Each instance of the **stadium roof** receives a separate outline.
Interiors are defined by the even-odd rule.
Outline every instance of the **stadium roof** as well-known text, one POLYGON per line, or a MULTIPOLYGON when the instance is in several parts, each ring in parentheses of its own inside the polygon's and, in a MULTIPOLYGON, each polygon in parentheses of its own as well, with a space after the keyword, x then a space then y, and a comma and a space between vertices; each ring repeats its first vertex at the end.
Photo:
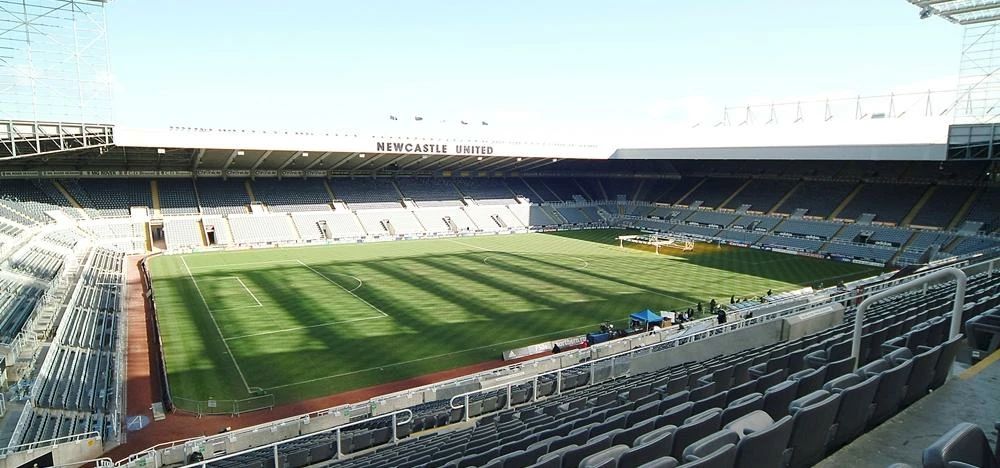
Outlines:
POLYGON ((921 18, 926 18, 932 15, 936 15, 956 24, 968 25, 1000 20, 1000 0, 907 0, 913 4, 921 8, 921 18))

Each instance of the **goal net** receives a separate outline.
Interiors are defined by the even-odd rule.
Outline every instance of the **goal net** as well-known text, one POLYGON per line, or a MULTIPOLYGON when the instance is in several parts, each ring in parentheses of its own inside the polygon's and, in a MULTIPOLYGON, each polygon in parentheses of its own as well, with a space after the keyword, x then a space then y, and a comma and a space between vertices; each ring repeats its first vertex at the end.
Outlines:
POLYGON ((620 247, 624 248, 626 242, 631 243, 649 245, 654 246, 657 254, 659 254, 661 248, 677 249, 684 251, 690 251, 694 249, 694 241, 688 238, 672 235, 661 235, 649 234, 647 235, 629 235, 616 237, 620 243, 620 247))

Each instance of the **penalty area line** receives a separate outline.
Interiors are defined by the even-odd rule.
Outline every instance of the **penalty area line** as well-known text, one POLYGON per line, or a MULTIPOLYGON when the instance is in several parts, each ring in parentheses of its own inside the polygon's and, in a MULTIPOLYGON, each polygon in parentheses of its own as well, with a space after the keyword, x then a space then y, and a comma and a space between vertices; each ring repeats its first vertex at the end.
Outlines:
MULTIPOLYGON (((354 297, 371 308, 379 313, 384 317, 388 317, 389 315, 363 298, 352 292, 358 288, 350 290, 333 281, 327 276, 300 260, 296 260, 300 265, 308 269, 328 282, 336 286, 354 297)), ((363 284, 359 278, 350 276, 359 282, 358 289, 363 284)))
POLYGON ((383 317, 368 317, 364 318, 352 319, 327 322, 313 325, 288 328, 248 334, 224 338, 227 340, 235 340, 239 339, 266 335, 283 333, 293 331, 322 327, 339 324, 381 319, 383 317))
POLYGON ((206 310, 218 333, 226 350, 229 355, 248 394, 252 393, 245 377, 245 376, 229 346, 227 341, 219 326, 205 297, 202 292, 185 259, 184 256, 180 256, 182 263, 187 271, 188 275, 195 287, 204 305, 206 310))

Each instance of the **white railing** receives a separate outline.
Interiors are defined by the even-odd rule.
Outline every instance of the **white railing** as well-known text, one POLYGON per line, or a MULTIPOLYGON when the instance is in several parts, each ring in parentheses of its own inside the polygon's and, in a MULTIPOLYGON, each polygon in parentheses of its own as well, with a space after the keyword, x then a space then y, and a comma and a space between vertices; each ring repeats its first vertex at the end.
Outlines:
POLYGON ((872 295, 863 300, 856 309, 851 356, 854 361, 854 367, 857 368, 857 361, 860 354, 860 345, 862 337, 864 313, 872 303, 931 283, 942 278, 950 277, 954 278, 956 285, 955 298, 953 306, 950 328, 949 339, 955 337, 959 332, 965 298, 967 275, 961 270, 952 266, 938 270, 916 279, 895 286, 872 295))
POLYGON ((97 430, 84 433, 76 434, 34 442, 30 442, 13 446, 9 446, 5 448, 0 448, 0 457, 4 456, 10 453, 17 452, 22 450, 35 449, 43 447, 47 447, 65 443, 88 439, 101 439, 101 434, 97 430))
MULTIPOLYGON (((380 419, 389 419, 391 428, 389 444, 395 444, 399 441, 398 427, 412 422, 412 411, 408 409, 403 409, 384 415, 350 423, 319 431, 301 435, 268 444, 250 448, 221 456, 185 465, 184 468, 195 467, 205 467, 212 463, 250 453, 271 449, 274 460, 274 466, 281 466, 279 455, 279 447, 285 444, 289 444, 305 439, 316 437, 325 434, 334 434, 337 442, 337 449, 335 453, 335 459, 340 460, 345 456, 342 451, 343 443, 342 436, 344 431, 359 426, 369 424, 380 419)), ((231 434, 225 434, 211 438, 198 441, 205 446, 213 446, 213 440, 228 440, 231 434)), ((122 462, 116 464, 121 467, 122 462)))

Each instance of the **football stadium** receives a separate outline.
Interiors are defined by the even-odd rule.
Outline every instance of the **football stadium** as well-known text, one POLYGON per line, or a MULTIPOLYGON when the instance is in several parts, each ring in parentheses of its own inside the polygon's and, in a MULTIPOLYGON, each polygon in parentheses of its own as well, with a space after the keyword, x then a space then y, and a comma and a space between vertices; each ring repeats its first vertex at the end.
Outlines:
POLYGON ((960 74, 951 88, 724 107, 721 118, 678 127, 636 126, 626 129, 505 125, 503 118, 443 118, 388 110, 380 123, 312 130, 193 125, 133 126, 112 117, 113 93, 131 92, 112 75, 108 12, 138 3, 127 0, 0 0, 0 467, 567 467, 1000 467, 1000 363, 1000 67, 1000 1, 898 0, 908 20, 962 34, 960 74))

